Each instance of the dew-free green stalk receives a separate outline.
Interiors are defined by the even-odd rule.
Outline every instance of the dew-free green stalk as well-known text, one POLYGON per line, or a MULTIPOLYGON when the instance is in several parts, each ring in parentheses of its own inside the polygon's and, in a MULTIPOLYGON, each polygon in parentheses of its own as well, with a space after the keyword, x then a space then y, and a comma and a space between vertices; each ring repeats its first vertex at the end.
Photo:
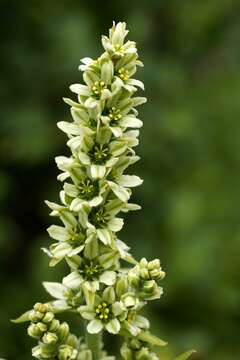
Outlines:
POLYGON ((53 241, 49 248, 42 249, 50 258, 50 266, 54 266, 65 260, 69 267, 69 273, 59 282, 44 282, 43 286, 53 299, 44 304, 38 303, 15 321, 20 322, 29 321, 28 334, 38 342, 32 350, 32 356, 38 359, 61 360, 114 360, 115 356, 106 355, 102 338, 103 331, 123 338, 120 353, 123 360, 156 360, 160 357, 152 350, 152 346, 163 346, 167 344, 151 333, 149 320, 140 313, 142 309, 149 301, 161 298, 162 289, 158 284, 165 276, 158 259, 148 261, 144 258, 138 262, 130 252, 130 248, 118 236, 123 224, 121 213, 140 209, 139 205, 130 202, 132 189, 143 182, 137 175, 128 175, 127 168, 139 160, 134 148, 138 145, 138 137, 142 122, 138 117, 137 107, 146 102, 146 98, 136 95, 138 89, 144 90, 144 83, 133 78, 138 68, 144 65, 139 61, 135 41, 124 41, 127 34, 126 23, 114 23, 109 32, 109 37, 103 36, 101 41, 105 52, 95 60, 88 58, 82 59, 79 68, 83 73, 84 84, 72 84, 69 89, 75 94, 75 100, 64 98, 65 103, 69 104, 72 117, 70 122, 61 121, 57 125, 68 137, 67 145, 70 151, 70 156, 60 156, 56 158, 57 166, 61 172, 57 179, 63 183, 63 188, 60 192, 60 204, 46 201, 52 216, 56 218, 56 224, 50 226, 47 230, 53 241), (72 312, 85 325, 85 334, 81 337, 71 334, 68 323, 57 320, 57 314, 72 312))

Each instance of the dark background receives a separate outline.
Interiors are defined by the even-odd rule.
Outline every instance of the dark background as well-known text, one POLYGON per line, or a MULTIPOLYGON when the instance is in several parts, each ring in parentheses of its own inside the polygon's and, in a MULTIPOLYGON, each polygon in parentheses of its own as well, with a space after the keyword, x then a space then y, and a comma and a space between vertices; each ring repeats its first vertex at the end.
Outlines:
MULTIPOLYGON (((237 360, 240 354, 240 220, 239 190, 240 168, 240 99, 240 5, 238 0, 181 0, 61 1, 26 1, 1 0, 0 5, 1 52, 0 58, 1 142, 0 199, 1 203, 0 230, 0 358, 25 360, 30 358, 30 349, 35 343, 26 337, 26 326, 10 324, 9 320, 31 307, 34 302, 47 300, 41 284, 43 280, 60 280, 66 268, 59 266, 52 270, 48 268, 48 260, 39 248, 49 244, 45 229, 51 222, 43 199, 57 201, 60 184, 56 182, 57 171, 54 161, 55 156, 69 153, 65 145, 66 139, 56 127, 56 121, 70 119, 68 108, 61 100, 61 96, 71 96, 67 86, 82 79, 77 69, 81 57, 97 57, 101 52, 100 35, 107 32, 113 21, 127 21, 131 39, 137 41, 141 58, 146 66, 137 77, 145 82, 148 102, 140 111, 144 124, 138 150, 142 160, 131 170, 145 179, 144 184, 135 191, 134 199, 144 207, 141 212, 129 214, 121 238, 131 245, 133 253, 139 258, 145 255, 149 258, 160 257, 167 275, 163 283, 165 294, 161 301, 152 302, 147 309, 154 331, 170 343, 161 360, 173 359, 173 354, 192 348, 199 350, 196 359, 237 360)), ((79 326, 76 320, 73 325, 77 330, 79 326)))

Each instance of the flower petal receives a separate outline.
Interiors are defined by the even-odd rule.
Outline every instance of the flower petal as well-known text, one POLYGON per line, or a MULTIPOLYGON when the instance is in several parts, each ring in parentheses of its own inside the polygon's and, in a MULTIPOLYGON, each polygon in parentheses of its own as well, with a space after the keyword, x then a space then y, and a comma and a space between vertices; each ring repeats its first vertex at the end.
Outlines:
POLYGON ((60 241, 66 241, 70 239, 70 235, 68 231, 65 227, 63 227, 56 225, 51 225, 47 230, 50 236, 54 239, 60 241))
POLYGON ((116 319, 113 319, 109 322, 106 324, 106 329, 109 333, 114 334, 115 334, 119 333, 121 326, 119 320, 115 318, 116 319))
POLYGON ((95 317, 95 313, 94 308, 90 307, 86 305, 82 305, 84 306, 80 306, 78 309, 79 312, 83 318, 89 320, 93 320, 95 317))
POLYGON ((112 241, 112 236, 111 232, 107 229, 97 229, 97 235, 102 243, 105 245, 111 245, 112 241))
POLYGON ((65 299, 64 293, 65 293, 67 289, 66 288, 65 286, 59 283, 55 282, 43 282, 43 285, 47 292, 53 297, 61 300, 65 299))
POLYGON ((91 321, 90 321, 88 325, 87 326, 87 331, 91 334, 96 334, 100 332, 103 328, 103 323, 99 320, 95 319, 91 321))
POLYGON ((79 287, 82 282, 82 278, 78 271, 73 271, 68 275, 63 278, 63 285, 69 288, 74 289, 79 287))
POLYGON ((90 169, 91 175, 93 179, 100 179, 104 177, 106 170, 105 166, 101 165, 91 165, 90 169))
POLYGON ((101 273, 100 279, 99 277, 100 282, 104 283, 104 284, 109 286, 114 284, 116 280, 116 273, 113 271, 105 271, 102 275, 101 273))

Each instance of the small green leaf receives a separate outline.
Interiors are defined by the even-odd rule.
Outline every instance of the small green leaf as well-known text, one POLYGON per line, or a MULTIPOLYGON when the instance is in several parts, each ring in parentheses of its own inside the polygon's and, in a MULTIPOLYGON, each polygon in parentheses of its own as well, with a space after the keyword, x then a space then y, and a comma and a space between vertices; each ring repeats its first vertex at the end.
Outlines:
MULTIPOLYGON (((151 344, 153 345, 160 346, 166 346, 167 344, 167 342, 166 342, 154 335, 147 331, 141 331, 139 335, 137 337, 138 339, 151 344)), ((184 360, 184 358, 182 359, 174 359, 177 360, 184 360)))
POLYGON ((196 352, 195 350, 192 350, 188 351, 176 357, 174 360, 185 360, 189 359, 189 358, 192 354, 196 352))
POLYGON ((33 310, 30 310, 26 312, 16 319, 11 320, 11 322, 16 323, 21 323, 25 322, 30 321, 30 315, 32 311, 33 310))

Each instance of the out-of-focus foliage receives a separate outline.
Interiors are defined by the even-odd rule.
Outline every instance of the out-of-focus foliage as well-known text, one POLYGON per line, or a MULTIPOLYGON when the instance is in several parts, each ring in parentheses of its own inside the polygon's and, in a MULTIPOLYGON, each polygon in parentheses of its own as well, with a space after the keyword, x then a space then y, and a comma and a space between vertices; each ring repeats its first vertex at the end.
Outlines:
MULTIPOLYGON (((167 276, 165 283, 165 295, 161 301, 154 303, 149 312, 156 332, 170 344, 164 357, 173 359, 174 355, 190 348, 199 349, 196 359, 236 360, 240 353, 239 330, 240 274, 240 232, 239 203, 240 193, 238 184, 240 177, 240 46, 240 6, 238 0, 178 1, 140 0, 109 2, 78 0, 25 1, 1 0, 0 5, 1 51, 1 77, 0 88, 1 110, 1 142, 0 198, 1 204, 0 227, 0 272, 1 282, 0 313, 0 357, 22 360, 30 358, 30 344, 22 329, 11 324, 8 319, 16 316, 37 301, 46 300, 40 281, 60 280, 62 268, 48 269, 47 259, 38 249, 48 241, 45 229, 50 222, 47 209, 42 202, 46 198, 56 200, 60 185, 56 183, 57 172, 53 157, 67 152, 64 138, 56 127, 56 122, 70 116, 60 97, 69 95, 68 85, 81 79, 77 68, 80 58, 86 55, 96 57, 99 53, 99 36, 107 31, 113 20, 127 21, 133 39, 137 39, 145 67, 141 72, 149 101, 141 112, 144 125, 138 150, 142 158, 133 171, 146 180, 136 192, 136 201, 144 206, 142 211, 130 215, 122 235, 123 240, 129 243, 139 257, 161 257, 167 276)), ((81 328, 79 324, 74 323, 75 329, 81 328)))

